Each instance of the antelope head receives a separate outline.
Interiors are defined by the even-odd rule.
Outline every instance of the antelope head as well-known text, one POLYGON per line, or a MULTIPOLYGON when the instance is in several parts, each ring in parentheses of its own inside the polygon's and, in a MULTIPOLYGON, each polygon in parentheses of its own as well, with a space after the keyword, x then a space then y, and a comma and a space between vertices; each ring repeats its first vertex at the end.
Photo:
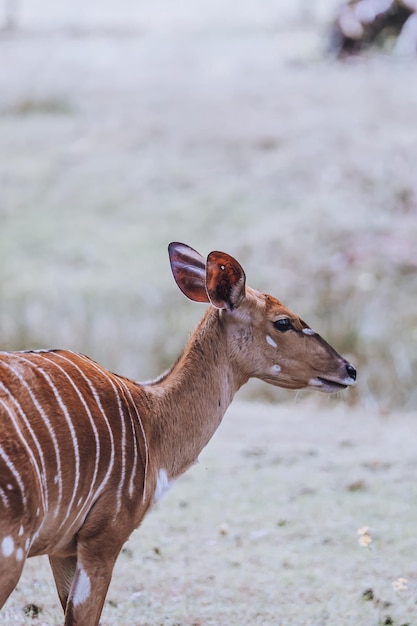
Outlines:
POLYGON ((229 358, 241 375, 242 383, 252 377, 258 378, 276 386, 291 389, 313 388, 326 393, 336 392, 354 384, 356 380, 356 369, 299 317, 274 297, 246 286, 246 276, 241 266, 231 255, 216 251, 210 253, 206 260, 197 252, 185 244, 171 243, 169 247, 171 266, 175 280, 183 293, 193 301, 209 303, 219 311, 219 321, 226 334, 229 358))

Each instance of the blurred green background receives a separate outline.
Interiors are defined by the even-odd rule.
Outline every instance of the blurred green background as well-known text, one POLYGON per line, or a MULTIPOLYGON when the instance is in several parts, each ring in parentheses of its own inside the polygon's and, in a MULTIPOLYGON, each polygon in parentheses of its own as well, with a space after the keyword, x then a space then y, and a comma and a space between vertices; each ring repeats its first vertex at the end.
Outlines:
MULTIPOLYGON (((186 301, 173 282, 166 249, 170 240, 184 241, 205 255, 216 248, 236 256, 245 269, 249 284, 277 296, 358 366, 358 387, 338 398, 387 411, 394 408, 415 409, 417 402, 417 83, 417 59, 371 53, 350 62, 337 62, 324 56, 328 26, 338 3, 333 0, 263 2, 206 0, 174 2, 95 1, 20 0, 15 17, 17 28, 0 33, 0 344, 3 349, 62 347, 84 352, 111 369, 139 380, 153 378, 176 359, 205 307, 186 301)), ((253 382, 241 394, 246 398, 294 401, 294 394, 253 382)))

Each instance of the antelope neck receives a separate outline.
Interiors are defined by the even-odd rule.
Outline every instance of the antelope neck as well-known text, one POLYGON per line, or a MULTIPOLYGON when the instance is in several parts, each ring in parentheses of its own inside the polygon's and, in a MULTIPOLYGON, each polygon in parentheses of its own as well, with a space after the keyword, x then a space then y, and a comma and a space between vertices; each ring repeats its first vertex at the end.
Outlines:
POLYGON ((222 321, 219 311, 211 306, 193 334, 180 359, 164 376, 145 388, 153 405, 151 412, 154 417, 152 426, 154 445, 154 461, 159 457, 160 466, 165 468, 170 480, 183 473, 189 467, 198 461, 198 455, 207 444, 220 424, 224 414, 241 384, 237 383, 238 377, 229 358, 226 326, 222 321))

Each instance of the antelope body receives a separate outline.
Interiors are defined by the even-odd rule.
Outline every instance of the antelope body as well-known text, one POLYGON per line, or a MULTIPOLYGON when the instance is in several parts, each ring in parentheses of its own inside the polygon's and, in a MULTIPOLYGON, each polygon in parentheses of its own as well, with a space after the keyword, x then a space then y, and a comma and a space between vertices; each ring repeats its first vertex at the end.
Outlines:
POLYGON ((0 608, 17 584, 26 557, 48 554, 58 593, 65 615, 64 626, 94 626, 98 623, 116 559, 125 541, 171 482, 197 461, 199 454, 215 432, 236 391, 253 376, 275 385, 295 389, 310 387, 326 392, 339 390, 355 383, 356 370, 299 318, 273 297, 246 287, 244 271, 236 260, 224 253, 212 252, 206 260, 185 244, 173 243, 169 247, 171 267, 178 286, 190 300, 211 304, 182 355, 171 369, 153 382, 140 384, 116 375, 84 356, 65 350, 11 352, 0 354, 0 608))

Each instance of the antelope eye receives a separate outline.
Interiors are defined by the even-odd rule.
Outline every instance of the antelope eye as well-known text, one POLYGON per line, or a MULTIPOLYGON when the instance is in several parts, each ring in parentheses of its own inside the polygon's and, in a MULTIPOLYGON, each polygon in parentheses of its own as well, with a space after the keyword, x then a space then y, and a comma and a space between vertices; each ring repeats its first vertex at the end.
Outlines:
POLYGON ((285 332, 293 328, 291 321, 287 318, 282 318, 273 322, 274 327, 281 332, 285 332))

